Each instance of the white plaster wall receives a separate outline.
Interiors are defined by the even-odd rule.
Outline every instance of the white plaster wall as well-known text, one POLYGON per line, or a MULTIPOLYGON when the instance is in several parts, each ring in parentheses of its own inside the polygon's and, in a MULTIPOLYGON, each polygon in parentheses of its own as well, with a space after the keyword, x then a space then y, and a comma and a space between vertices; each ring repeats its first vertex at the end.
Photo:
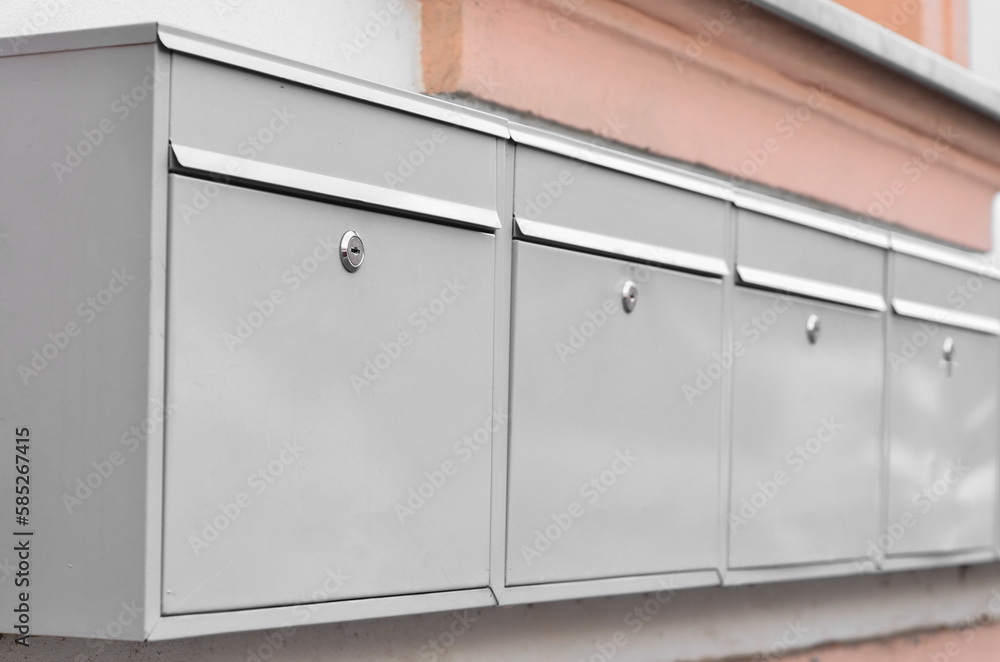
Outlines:
POLYGON ((413 91, 421 91, 420 42, 420 0, 0 0, 0 38, 31 34, 151 21, 159 21, 264 51, 369 80, 413 91))
POLYGON ((1000 84, 1000 29, 1000 3, 996 0, 969 0, 970 30, 969 34, 970 48, 970 65, 972 70, 995 83, 1000 84))

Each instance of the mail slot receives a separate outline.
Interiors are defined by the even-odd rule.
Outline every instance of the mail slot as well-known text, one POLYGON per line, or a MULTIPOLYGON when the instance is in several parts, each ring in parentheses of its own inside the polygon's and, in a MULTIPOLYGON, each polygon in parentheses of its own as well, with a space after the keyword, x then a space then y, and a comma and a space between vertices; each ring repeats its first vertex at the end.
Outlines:
POLYGON ((860 557, 877 529, 881 442, 883 366, 883 328, 885 251, 875 234, 824 220, 811 226, 740 208, 737 229, 737 285, 734 304, 734 339, 739 353, 734 366, 729 543, 729 566, 740 570, 830 563, 860 557), (841 232, 823 231, 827 225, 841 232))
POLYGON ((892 255, 891 310, 888 328, 889 437, 888 508, 885 526, 872 553, 884 554, 890 558, 923 557, 928 564, 941 555, 982 551, 988 556, 994 545, 997 490, 997 459, 1000 424, 996 406, 1000 395, 1000 318, 1000 289, 995 270, 984 261, 936 246, 930 254, 920 253, 923 244, 897 237, 892 255))
POLYGON ((729 358, 721 336, 726 210, 724 202, 595 165, 518 147, 514 194, 520 199, 514 257, 508 518, 507 585, 520 586, 713 569, 718 563, 719 472, 723 391, 720 376, 729 358), (530 208, 548 181, 559 181, 559 173, 573 173, 542 212, 530 208), (607 215, 618 201, 625 205, 609 224, 607 215), (621 181, 634 199, 611 187, 621 181))
POLYGON ((163 604, 165 613, 180 614, 484 587, 489 581, 490 437, 496 425, 492 411, 494 238, 491 234, 225 185, 195 219, 187 223, 179 211, 206 183, 177 175, 171 177, 171 210, 167 391, 170 420, 166 440, 163 604))
MULTIPOLYGON (((333 84, 328 73, 297 72, 296 83, 234 68, 221 67, 207 60, 178 54, 173 57, 171 76, 170 138, 175 158, 183 168, 215 172, 228 178, 251 179, 279 187, 307 189, 365 204, 389 204, 413 213, 478 225, 497 224, 496 135, 506 135, 475 110, 439 112, 446 121, 437 121, 405 112, 413 102, 406 100, 399 109, 386 107, 335 94, 319 94, 315 88, 333 84)), ((351 89, 350 82, 338 86, 351 89)), ((369 89, 365 97, 377 94, 369 89)))

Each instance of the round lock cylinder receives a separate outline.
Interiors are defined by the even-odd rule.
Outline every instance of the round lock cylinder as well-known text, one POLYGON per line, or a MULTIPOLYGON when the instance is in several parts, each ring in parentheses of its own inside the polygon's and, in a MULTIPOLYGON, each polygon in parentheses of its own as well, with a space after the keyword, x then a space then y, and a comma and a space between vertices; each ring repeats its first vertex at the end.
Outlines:
POLYGON ((954 360, 955 348, 955 343, 953 338, 949 336, 944 340, 942 352, 943 352, 943 357, 946 362, 951 362, 954 360))
POLYGON ((821 326, 820 321, 817 315, 812 314, 807 318, 806 325, 807 338, 811 344, 815 344, 817 341, 821 333, 821 326))
POLYGON ((349 272, 354 272, 358 270, 364 261, 364 245, 359 235, 354 231, 348 231, 343 236, 340 245, 340 255, 343 266, 349 272))
POLYGON ((634 309, 637 303, 638 291, 636 284, 630 280, 624 283, 622 290, 622 294, 623 306, 626 313, 631 313, 634 309))

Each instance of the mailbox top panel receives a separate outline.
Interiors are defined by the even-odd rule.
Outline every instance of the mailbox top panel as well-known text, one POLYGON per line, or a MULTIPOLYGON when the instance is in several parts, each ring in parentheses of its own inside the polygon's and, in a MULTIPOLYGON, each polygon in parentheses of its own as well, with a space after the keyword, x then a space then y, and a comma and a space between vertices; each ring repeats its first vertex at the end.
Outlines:
POLYGON ((850 238, 842 232, 831 233, 800 223, 791 222, 755 211, 739 209, 737 225, 737 276, 746 284, 874 310, 886 310, 883 292, 887 251, 882 247, 850 238))
POLYGON ((189 54, 349 97, 503 138, 509 138, 506 119, 494 115, 438 99, 378 84, 223 41, 162 23, 145 22, 133 24, 38 34, 22 38, 17 37, 0 40, 0 57, 118 46, 159 42, 170 50, 189 54))
POLYGON ((352 98, 373 104, 387 107, 501 138, 509 138, 506 119, 494 115, 438 99, 359 79, 240 46, 170 26, 159 24, 157 30, 160 42, 169 49, 204 58, 352 98))
POLYGON ((519 234, 543 241, 582 248, 594 252, 621 256, 674 268, 718 275, 729 273, 725 260, 728 216, 725 185, 654 162, 610 151, 602 147, 525 127, 512 127, 512 138, 517 142, 514 171, 514 208, 519 234))
POLYGON ((903 316, 951 325, 993 335, 1000 335, 1000 273, 988 255, 967 252, 900 234, 893 234, 891 238, 892 252, 892 265, 889 292, 894 312, 903 316))

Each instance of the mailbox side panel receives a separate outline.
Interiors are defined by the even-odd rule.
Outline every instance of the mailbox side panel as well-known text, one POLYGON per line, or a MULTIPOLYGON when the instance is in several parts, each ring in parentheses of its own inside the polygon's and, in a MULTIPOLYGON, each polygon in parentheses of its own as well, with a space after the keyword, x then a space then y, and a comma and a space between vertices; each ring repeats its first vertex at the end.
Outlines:
POLYGON ((165 178, 166 118, 161 115, 169 92, 166 56, 151 44, 0 58, 0 201, 0 345, 0 449, 0 565, 27 563, 27 576, 0 575, 1 630, 11 632, 11 614, 26 593, 32 634, 135 639, 144 639, 145 623, 158 617, 157 602, 147 603, 146 569, 158 558, 158 537, 148 538, 147 518, 160 508, 148 481, 160 452, 159 435, 162 425, 161 332, 150 332, 158 314, 155 301, 162 295, 162 237, 157 235, 165 209, 165 178), (26 429, 30 486, 29 516, 26 525, 15 517, 15 431, 26 429), (28 544, 30 552, 14 551, 17 543, 28 544), (32 532, 32 536, 13 536, 11 531, 32 532))

